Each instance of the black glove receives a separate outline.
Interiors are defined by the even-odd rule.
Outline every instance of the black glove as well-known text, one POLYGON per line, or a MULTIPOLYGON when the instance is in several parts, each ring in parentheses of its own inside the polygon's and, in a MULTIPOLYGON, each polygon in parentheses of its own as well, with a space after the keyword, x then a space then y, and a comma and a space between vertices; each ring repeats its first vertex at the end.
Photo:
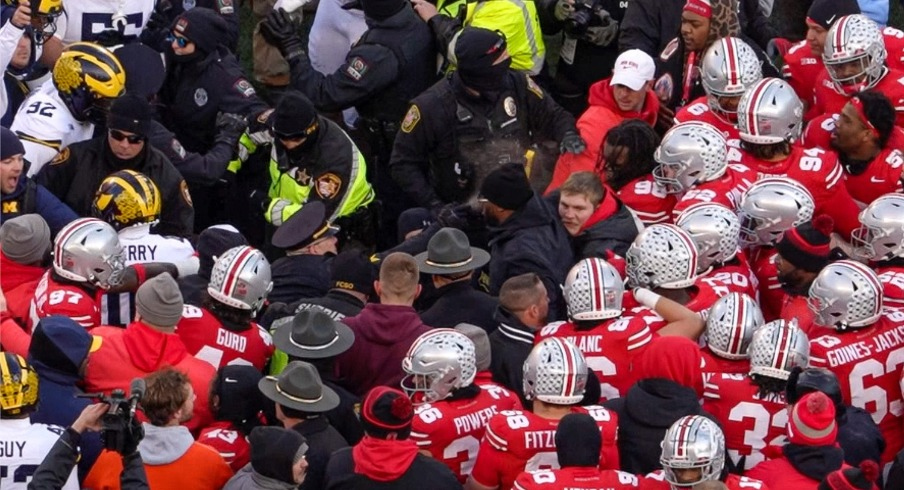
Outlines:
POLYGON ((157 4, 149 17, 149 19, 144 28, 146 30, 153 31, 165 29, 168 29, 172 20, 169 15, 169 12, 172 8, 172 3, 168 0, 160 0, 157 4))
POLYGON ((441 226, 455 228, 462 230, 476 229, 482 227, 483 223, 483 215, 467 204, 450 203, 443 207, 437 214, 437 221, 441 226))
POLYGON ((219 112, 216 119, 217 137, 217 141, 228 141, 231 145, 236 143, 248 126, 248 122, 244 116, 238 114, 219 112))
POLYGON ((137 450, 139 442, 144 438, 144 431, 143 427, 136 417, 133 417, 129 425, 124 429, 123 444, 120 453, 123 456, 128 456, 134 454, 137 450))
POLYGON ((284 58, 288 59, 299 52, 303 52, 302 42, 297 33, 296 28, 289 15, 284 9, 281 8, 272 10, 265 20, 260 25, 260 33, 267 43, 271 44, 279 49, 284 58))
POLYGON ((559 145, 560 153, 564 153, 581 154, 586 148, 586 144, 582 137, 576 131, 569 130, 564 135, 559 145))

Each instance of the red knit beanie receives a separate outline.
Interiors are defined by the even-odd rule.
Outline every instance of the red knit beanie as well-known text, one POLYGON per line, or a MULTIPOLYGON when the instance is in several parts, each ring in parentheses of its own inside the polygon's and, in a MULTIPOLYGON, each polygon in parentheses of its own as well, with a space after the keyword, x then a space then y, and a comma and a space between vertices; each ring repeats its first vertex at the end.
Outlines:
POLYGON ((840 469, 829 473, 819 485, 818 490, 869 490, 877 487, 874 484, 878 478, 880 470, 878 464, 871 460, 865 460, 860 464, 859 468, 850 468, 840 469))
POLYGON ((814 273, 821 271, 829 262, 831 251, 831 234, 835 223, 829 215, 818 215, 811 222, 807 222, 786 231, 776 245, 776 249, 782 259, 791 263, 797 268, 814 273))
POLYGON ((688 0, 683 8, 684 11, 688 11, 699 15, 706 18, 712 18, 712 6, 709 0, 688 0))
POLYGON ((793 406, 787 427, 788 438, 791 443, 810 446, 816 446, 831 445, 835 443, 837 434, 837 425, 835 419, 835 408, 831 400, 821 392, 813 392, 805 395, 793 406))

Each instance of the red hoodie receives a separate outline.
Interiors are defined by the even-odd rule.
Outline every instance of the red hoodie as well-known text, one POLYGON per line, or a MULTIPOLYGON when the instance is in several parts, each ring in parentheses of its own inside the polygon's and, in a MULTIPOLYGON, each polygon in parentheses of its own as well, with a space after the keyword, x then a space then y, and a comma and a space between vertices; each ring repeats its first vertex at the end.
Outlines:
POLYGON ((45 270, 39 266, 24 265, 13 261, 0 251, 0 286, 7 301, 7 308, 12 318, 22 325, 26 324, 31 301, 34 296, 35 290, 45 270))
POLYGON ((658 378, 665 378, 686 387, 693 388, 701 397, 703 392, 703 380, 702 373, 703 357, 697 344, 687 338, 675 336, 662 336, 654 339, 640 356, 635 364, 637 379, 658 378))
POLYGON ((590 106, 579 118, 576 125, 586 144, 585 152, 576 155, 569 153, 562 154, 557 162, 551 182, 546 191, 548 193, 560 187, 571 173, 582 171, 594 171, 605 136, 610 129, 626 119, 641 119, 654 127, 660 103, 652 89, 648 91, 641 111, 623 111, 619 109, 610 86, 610 79, 605 79, 591 85, 588 99, 590 106))

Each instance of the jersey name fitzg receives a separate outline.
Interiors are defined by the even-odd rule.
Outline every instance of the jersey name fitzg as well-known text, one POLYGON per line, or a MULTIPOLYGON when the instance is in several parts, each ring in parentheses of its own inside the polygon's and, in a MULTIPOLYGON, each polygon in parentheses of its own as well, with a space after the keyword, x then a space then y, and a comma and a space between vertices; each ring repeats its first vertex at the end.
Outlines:
POLYGON ((525 443, 525 448, 530 449, 555 449, 555 430, 541 430, 539 431, 528 431, 524 433, 525 443))

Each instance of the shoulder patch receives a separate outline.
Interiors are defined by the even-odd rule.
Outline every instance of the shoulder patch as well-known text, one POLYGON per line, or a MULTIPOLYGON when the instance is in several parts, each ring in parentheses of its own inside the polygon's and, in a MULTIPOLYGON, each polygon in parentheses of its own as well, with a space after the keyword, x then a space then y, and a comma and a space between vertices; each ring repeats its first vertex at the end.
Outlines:
POLYGON ((50 163, 52 165, 57 165, 65 162, 69 160, 70 154, 70 149, 67 147, 61 150, 53 159, 50 163))
POLYGON ((276 109, 270 108, 259 113, 256 119, 258 123, 265 124, 266 124, 271 115, 274 111, 276 109))
POLYGON ((360 57, 356 56, 349 60, 348 65, 345 71, 345 74, 356 81, 360 81, 369 68, 368 64, 360 57))
POLYGON ((179 141, 173 137, 171 144, 171 149, 173 153, 179 156, 179 158, 184 159, 186 155, 186 151, 179 141))
POLYGON ((538 98, 542 99, 544 96, 544 92, 529 75, 525 75, 527 82, 527 86, 528 90, 535 94, 538 98))
POLYGON ((182 180, 180 183, 180 190, 183 199, 188 205, 193 207, 193 203, 190 194, 186 181, 182 180))
POLYGON ((660 60, 665 61, 669 59, 673 55, 677 49, 679 40, 678 38, 673 38, 669 43, 663 50, 660 56, 660 60))
POLYGON ((256 91, 249 81, 243 78, 235 81, 234 88, 246 98, 255 95, 256 91))
POLYGON ((416 105, 412 104, 405 116, 402 122, 401 128, 402 132, 406 133, 410 133, 417 125, 421 118, 420 114, 419 109, 416 105))
POLYGON ((323 199, 331 199, 337 197, 342 184, 342 181, 340 177, 334 173, 328 172, 317 177, 314 188, 317 194, 323 199))

